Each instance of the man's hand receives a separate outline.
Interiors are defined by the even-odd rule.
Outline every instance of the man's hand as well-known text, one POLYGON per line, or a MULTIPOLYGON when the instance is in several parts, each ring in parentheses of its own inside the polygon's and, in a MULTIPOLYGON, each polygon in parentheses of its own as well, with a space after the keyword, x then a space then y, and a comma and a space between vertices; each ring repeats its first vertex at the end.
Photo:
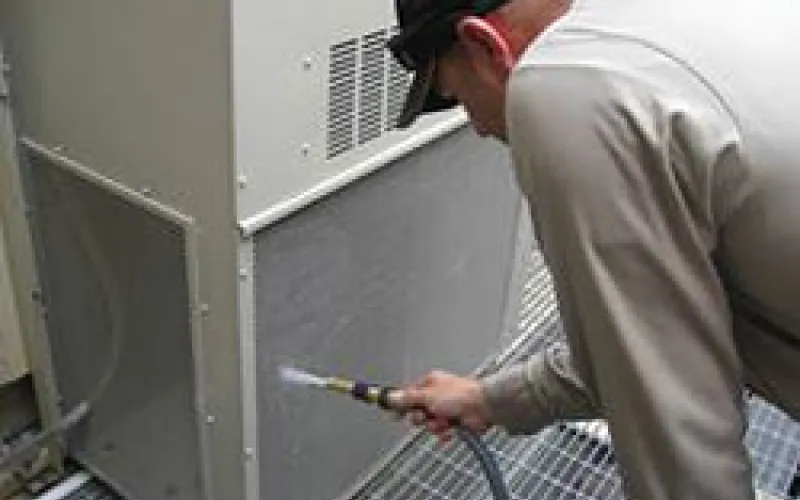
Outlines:
POLYGON ((429 431, 446 440, 450 438, 452 425, 459 424, 481 433, 491 426, 490 413, 481 385, 475 378, 463 377, 439 371, 433 371, 419 381, 401 389, 403 391, 402 406, 411 411, 411 421, 416 425, 425 425, 429 431))

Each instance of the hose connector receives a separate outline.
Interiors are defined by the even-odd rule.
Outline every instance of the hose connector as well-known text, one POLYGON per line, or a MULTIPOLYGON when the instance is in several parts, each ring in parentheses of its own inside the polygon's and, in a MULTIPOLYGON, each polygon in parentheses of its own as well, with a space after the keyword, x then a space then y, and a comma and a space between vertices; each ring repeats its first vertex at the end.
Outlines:
POLYGON ((403 395, 401 390, 390 386, 386 386, 360 381, 353 381, 336 377, 330 377, 327 381, 327 388, 335 392, 346 394, 359 401, 372 405, 376 405, 385 410, 394 411, 398 411, 403 409, 403 395))

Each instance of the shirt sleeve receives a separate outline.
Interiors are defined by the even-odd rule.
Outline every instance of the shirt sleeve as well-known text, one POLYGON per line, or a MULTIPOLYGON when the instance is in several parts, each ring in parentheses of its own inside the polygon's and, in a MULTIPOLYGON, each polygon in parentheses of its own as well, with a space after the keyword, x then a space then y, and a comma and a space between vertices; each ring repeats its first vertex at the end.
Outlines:
POLYGON ((511 434, 532 434, 559 420, 589 419, 598 418, 602 416, 592 397, 572 364, 570 352, 564 345, 555 344, 531 356, 526 362, 515 365, 506 370, 486 376, 480 381, 490 406, 493 421, 502 426, 511 434))
MULTIPOLYGON (((507 404, 524 399, 529 409, 544 409, 545 418, 555 416, 594 407, 608 420, 629 497, 650 500, 752 500, 750 467, 743 442, 745 426, 742 397, 742 371, 734 344, 726 296, 712 260, 716 231, 712 200, 714 165, 729 146, 715 127, 714 112, 660 94, 634 78, 603 69, 552 66, 530 68, 514 76, 508 102, 509 138, 521 187, 528 198, 541 243, 552 272, 573 359, 552 364, 542 355, 488 382, 487 392, 502 424, 519 425, 520 414, 505 410, 507 404), (563 366, 571 366, 574 372, 563 372, 563 366)), ((529 420, 539 426, 542 416, 531 414, 529 420)))

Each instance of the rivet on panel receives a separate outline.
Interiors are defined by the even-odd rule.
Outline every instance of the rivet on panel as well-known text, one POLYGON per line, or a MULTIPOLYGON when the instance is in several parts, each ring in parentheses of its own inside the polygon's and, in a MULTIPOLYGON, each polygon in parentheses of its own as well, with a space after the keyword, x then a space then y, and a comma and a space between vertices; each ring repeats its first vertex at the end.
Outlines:
POLYGON ((214 415, 208 415, 206 418, 206 424, 210 424, 209 425, 216 423, 216 419, 214 415))
POLYGON ((243 268, 240 268, 239 271, 239 276, 241 280, 244 280, 248 278, 248 273, 247 269, 243 268))
POLYGON ((304 70, 310 70, 312 66, 312 61, 310 57, 307 57, 303 59, 302 66, 304 70))
POLYGON ((63 153, 66 149, 66 145, 64 144, 57 144, 52 147, 52 150, 57 153, 63 153))
POLYGON ((140 191, 143 196, 147 197, 151 197, 153 194, 153 189, 149 187, 145 186, 146 187, 142 187, 140 191))
POLYGON ((255 456, 255 450, 251 447, 249 447, 245 449, 245 456, 249 461, 249 459, 253 459, 255 456))
POLYGON ((239 188, 242 189, 247 187, 248 183, 248 178, 244 175, 242 174, 237 177, 237 183, 239 188))
POLYGON ((203 316, 207 316, 210 312, 210 308, 209 304, 205 303, 201 303, 199 307, 200 313, 203 316))
POLYGON ((308 143, 304 143, 301 147, 301 151, 302 155, 306 157, 309 156, 311 148, 311 145, 308 143))

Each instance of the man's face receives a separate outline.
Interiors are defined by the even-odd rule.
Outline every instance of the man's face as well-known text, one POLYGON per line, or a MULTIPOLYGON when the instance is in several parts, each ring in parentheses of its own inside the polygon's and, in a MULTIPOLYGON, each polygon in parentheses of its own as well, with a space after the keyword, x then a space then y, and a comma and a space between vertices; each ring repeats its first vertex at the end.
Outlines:
POLYGON ((458 44, 436 59, 436 88, 442 96, 454 98, 464 106, 477 133, 482 136, 491 136, 506 142, 505 105, 505 80, 496 76, 487 62, 472 58, 458 44))

